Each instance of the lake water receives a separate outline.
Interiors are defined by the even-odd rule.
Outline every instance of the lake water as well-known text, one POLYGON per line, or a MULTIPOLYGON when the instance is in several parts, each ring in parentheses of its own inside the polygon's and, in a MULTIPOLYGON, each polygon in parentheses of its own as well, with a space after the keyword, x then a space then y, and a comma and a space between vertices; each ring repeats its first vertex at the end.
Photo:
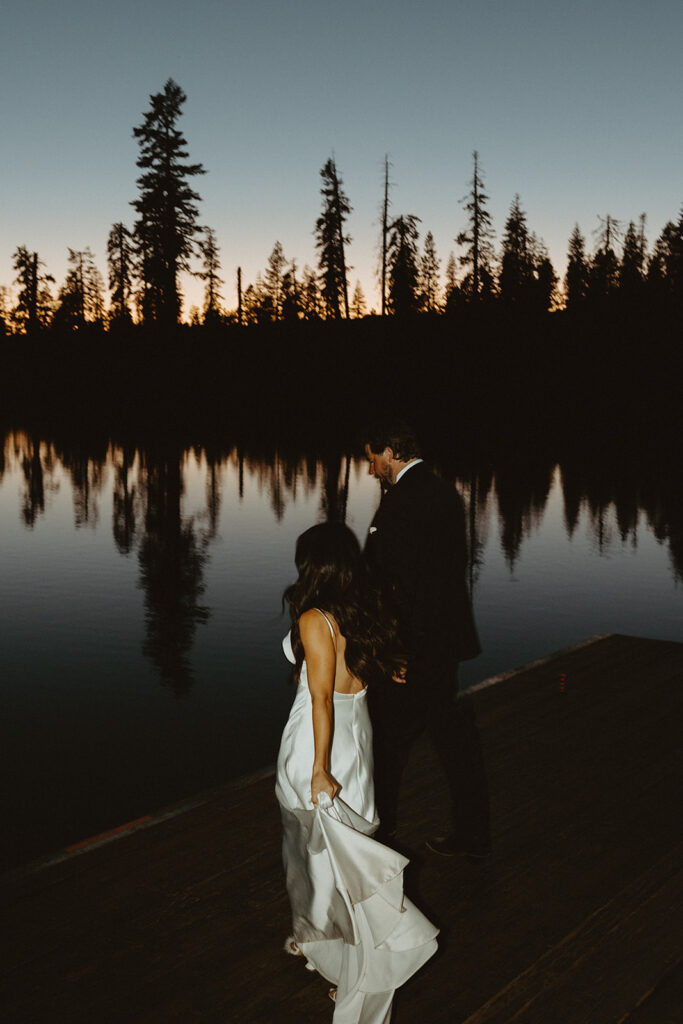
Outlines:
MULTIPOLYGON (((292 695, 280 642, 289 625, 280 607, 282 589, 292 578, 296 536, 334 506, 363 540, 380 494, 363 460, 247 454, 235 448, 211 453, 203 448, 153 450, 102 443, 96 449, 56 444, 44 437, 9 432, 0 443, 0 645, 3 842, 1 867, 11 867, 273 763, 292 695)), ((598 459, 590 474, 547 460, 531 473, 509 466, 455 475, 469 515, 474 605, 484 653, 461 671, 466 686, 599 633, 618 632, 683 641, 681 514, 670 493, 642 486, 625 472, 608 486, 598 459)))

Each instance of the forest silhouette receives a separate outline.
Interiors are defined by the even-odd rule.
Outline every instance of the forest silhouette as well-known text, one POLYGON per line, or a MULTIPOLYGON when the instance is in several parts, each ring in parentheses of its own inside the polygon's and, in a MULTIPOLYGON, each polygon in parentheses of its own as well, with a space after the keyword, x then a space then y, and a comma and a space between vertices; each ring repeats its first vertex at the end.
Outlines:
MULTIPOLYGON (((68 249, 68 272, 59 287, 38 253, 19 243, 13 253, 14 288, 0 288, 0 336, 50 334, 55 343, 68 344, 70 335, 86 330, 101 356, 115 348, 114 340, 141 327, 162 334, 176 328, 182 313, 181 274, 192 273, 205 283, 203 309, 193 308, 186 317, 192 326, 226 330, 225 344, 235 343, 229 328, 307 322, 322 326, 332 320, 363 319, 369 309, 359 280, 351 294, 347 221, 352 210, 336 160, 330 156, 321 169, 321 211, 313 227, 318 266, 299 269, 297 260, 286 257, 281 241, 275 241, 264 271, 243 287, 241 268, 237 268, 237 309, 224 308, 219 244, 215 231, 200 222, 200 196, 193 185, 206 171, 201 163, 191 161, 180 123, 186 95, 171 78, 160 92, 152 95, 142 121, 132 130, 139 147, 137 195, 131 202, 136 217, 130 226, 122 220, 111 225, 106 248, 109 299, 105 299, 104 279, 91 250, 68 249)), ((666 224, 652 245, 647 245, 645 213, 624 224, 608 213, 598 219, 592 252, 577 223, 568 242, 566 273, 561 283, 544 243, 529 226, 519 195, 514 195, 497 247, 481 161, 475 150, 472 176, 461 202, 464 225, 454 239, 458 253, 450 252, 443 274, 430 229, 419 244, 419 215, 393 212, 388 157, 384 160, 379 238, 380 316, 421 325, 422 318, 447 317, 453 334, 470 327, 473 308, 521 331, 526 317, 562 311, 600 317, 636 315, 680 320, 683 310, 683 210, 666 224)))

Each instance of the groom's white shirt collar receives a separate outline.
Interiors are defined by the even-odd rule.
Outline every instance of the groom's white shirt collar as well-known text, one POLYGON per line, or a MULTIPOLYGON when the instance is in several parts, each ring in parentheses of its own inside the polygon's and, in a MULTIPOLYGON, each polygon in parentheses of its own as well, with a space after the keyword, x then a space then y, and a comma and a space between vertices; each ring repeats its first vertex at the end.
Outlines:
POLYGON ((420 458, 417 458, 408 463, 396 476, 394 483, 395 486, 404 474, 408 472, 411 468, 424 461, 420 458))

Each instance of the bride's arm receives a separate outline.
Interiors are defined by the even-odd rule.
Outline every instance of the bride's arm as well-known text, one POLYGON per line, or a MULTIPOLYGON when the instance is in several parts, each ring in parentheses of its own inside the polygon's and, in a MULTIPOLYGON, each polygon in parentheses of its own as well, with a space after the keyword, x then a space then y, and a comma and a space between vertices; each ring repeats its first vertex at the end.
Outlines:
POLYGON ((299 621, 299 628, 307 666, 309 689, 312 700, 312 713, 314 740, 314 759, 311 782, 312 801, 316 807, 319 792, 326 792, 332 800, 339 790, 339 785, 329 772, 329 756, 333 724, 333 698, 336 663, 336 654, 332 637, 326 621, 318 611, 311 609, 302 615, 299 621))

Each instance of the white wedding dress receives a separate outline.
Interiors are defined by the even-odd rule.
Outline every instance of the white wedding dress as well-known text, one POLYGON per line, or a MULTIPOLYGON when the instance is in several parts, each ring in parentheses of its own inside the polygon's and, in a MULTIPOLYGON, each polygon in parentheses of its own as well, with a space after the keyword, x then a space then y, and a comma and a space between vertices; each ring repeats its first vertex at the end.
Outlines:
MULTIPOLYGON (((403 893, 403 872, 408 859, 371 838, 379 823, 374 804, 372 733, 365 690, 350 695, 334 691, 334 720, 329 769, 342 788, 333 802, 323 793, 314 809, 311 799, 311 779, 314 751, 311 699, 304 660, 293 705, 282 737, 277 765, 276 792, 283 819, 283 857, 293 920, 293 936, 309 964, 338 988, 332 1024, 389 1024, 394 991, 435 953, 437 930, 403 893)), ((286 657, 294 662, 289 634, 282 643, 286 657)))

